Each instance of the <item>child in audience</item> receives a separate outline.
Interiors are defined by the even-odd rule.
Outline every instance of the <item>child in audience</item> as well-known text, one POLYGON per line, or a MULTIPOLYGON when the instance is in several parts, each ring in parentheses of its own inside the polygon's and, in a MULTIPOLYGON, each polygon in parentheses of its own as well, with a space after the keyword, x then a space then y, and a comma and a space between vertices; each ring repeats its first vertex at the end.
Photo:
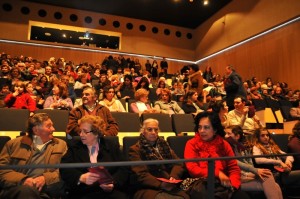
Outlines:
POLYGON ((36 104, 35 100, 32 99, 29 93, 27 93, 25 85, 25 83, 21 81, 17 81, 14 86, 14 92, 7 95, 4 101, 5 101, 6 107, 10 108, 23 109, 29 109, 31 115, 35 114, 33 113, 36 109, 36 104))

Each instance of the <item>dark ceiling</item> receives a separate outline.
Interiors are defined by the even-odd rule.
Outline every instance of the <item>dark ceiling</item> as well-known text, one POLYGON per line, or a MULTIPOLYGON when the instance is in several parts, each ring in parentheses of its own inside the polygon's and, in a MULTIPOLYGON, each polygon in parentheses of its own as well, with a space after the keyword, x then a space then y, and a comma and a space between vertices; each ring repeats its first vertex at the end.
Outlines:
POLYGON ((67 0, 27 0, 29 1, 46 4, 57 6, 90 11, 126 17, 150 21, 194 29, 209 18, 215 13, 230 2, 232 0, 208 0, 209 4, 205 6, 203 4, 203 0, 193 0, 191 3, 190 0, 67 0))

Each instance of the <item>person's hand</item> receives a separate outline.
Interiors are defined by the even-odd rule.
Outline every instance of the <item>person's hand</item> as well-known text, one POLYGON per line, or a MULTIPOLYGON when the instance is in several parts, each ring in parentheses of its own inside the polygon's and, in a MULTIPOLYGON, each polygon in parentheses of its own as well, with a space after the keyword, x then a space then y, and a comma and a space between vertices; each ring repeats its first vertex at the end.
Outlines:
POLYGON ((281 161, 281 166, 284 170, 286 172, 290 172, 291 170, 291 168, 286 164, 282 162, 281 161))
POLYGON ((272 175, 272 172, 268 169, 258 169, 258 175, 260 178, 261 179, 264 181, 272 175))
POLYGON ((86 173, 81 175, 80 178, 80 182, 84 183, 88 185, 92 185, 93 184, 100 178, 99 174, 95 173, 88 172, 86 173))
POLYGON ((26 186, 34 187, 35 185, 35 180, 32 178, 26 178, 24 182, 23 181, 23 185, 28 185, 26 186))
POLYGON ((17 89, 12 95, 15 97, 19 95, 19 91, 17 89))
POLYGON ((202 93, 203 98, 204 97, 208 95, 210 93, 206 90, 203 90, 202 93))
POLYGON ((45 184, 45 177, 44 176, 40 176, 35 178, 34 177, 35 186, 40 192, 45 184))
POLYGON ((228 176, 221 171, 219 171, 219 178, 222 186, 223 185, 225 187, 231 187, 232 186, 230 180, 228 176))
POLYGON ((114 189, 114 185, 111 183, 109 184, 101 184, 100 186, 103 190, 105 192, 110 192, 114 189))
POLYGON ((248 115, 247 114, 249 110, 249 108, 247 106, 243 108, 243 111, 244 115, 248 115))
POLYGON ((292 168, 292 163, 288 161, 285 163, 291 170, 292 168))

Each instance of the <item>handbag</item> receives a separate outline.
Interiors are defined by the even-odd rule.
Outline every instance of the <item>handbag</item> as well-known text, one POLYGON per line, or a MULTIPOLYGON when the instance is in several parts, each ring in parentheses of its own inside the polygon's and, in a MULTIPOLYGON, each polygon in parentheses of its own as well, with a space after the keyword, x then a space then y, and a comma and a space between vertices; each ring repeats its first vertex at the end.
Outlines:
MULTIPOLYGON (((185 191, 190 195, 191 199, 206 199, 208 198, 207 191, 207 179, 203 178, 187 178, 181 183, 180 188, 185 191)), ((227 187, 222 186, 219 179, 215 179, 215 189, 214 198, 219 199, 230 199, 233 193, 231 189, 227 187)))

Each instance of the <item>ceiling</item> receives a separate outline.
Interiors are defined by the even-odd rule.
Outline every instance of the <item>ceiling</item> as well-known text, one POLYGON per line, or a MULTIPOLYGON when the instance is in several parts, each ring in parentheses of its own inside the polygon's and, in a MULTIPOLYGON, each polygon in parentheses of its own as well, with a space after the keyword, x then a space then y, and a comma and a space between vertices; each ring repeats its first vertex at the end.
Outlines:
POLYGON ((114 15, 150 21, 194 29, 196 28, 224 6, 228 4, 232 0, 210 0, 208 5, 203 5, 203 0, 193 0, 191 3, 190 0, 83 0, 74 0, 70 1, 64 0, 28 0, 28 1, 57 6, 89 11, 114 15))

